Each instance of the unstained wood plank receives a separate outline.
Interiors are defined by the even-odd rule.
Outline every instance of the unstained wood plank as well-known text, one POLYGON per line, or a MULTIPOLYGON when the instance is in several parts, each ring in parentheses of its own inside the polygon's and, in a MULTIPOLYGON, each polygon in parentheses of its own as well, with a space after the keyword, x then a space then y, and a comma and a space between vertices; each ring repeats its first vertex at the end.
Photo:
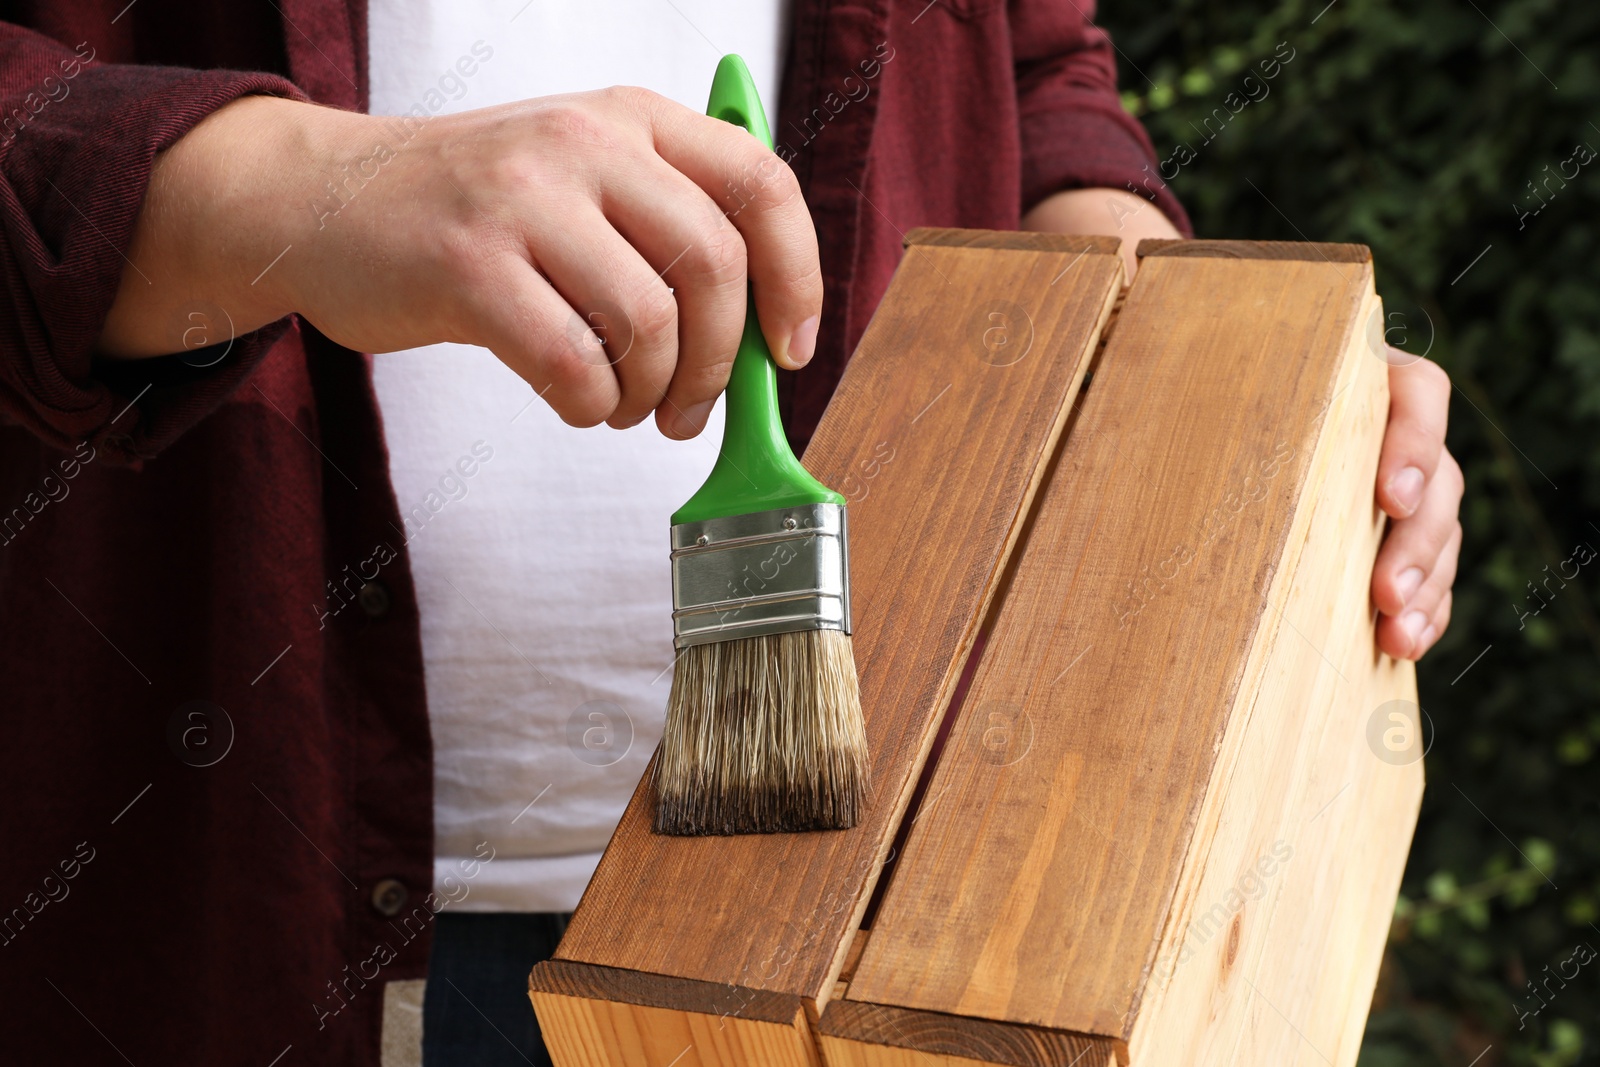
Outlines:
MULTIPOLYGON (((1212 774, 1212 784, 1130 1038, 1134 1064, 1180 1062, 1196 1066, 1354 1064, 1421 792, 1421 762, 1386 761, 1367 728, 1396 699, 1415 709, 1414 670, 1377 652, 1368 585, 1386 523, 1372 493, 1388 408, 1387 365, 1363 332, 1352 337, 1307 480, 1308 499, 1299 508, 1283 566, 1294 578, 1272 594, 1261 641, 1264 660, 1241 730, 1232 730, 1212 774)), ((1360 319, 1382 323, 1381 304, 1372 296, 1360 319)))

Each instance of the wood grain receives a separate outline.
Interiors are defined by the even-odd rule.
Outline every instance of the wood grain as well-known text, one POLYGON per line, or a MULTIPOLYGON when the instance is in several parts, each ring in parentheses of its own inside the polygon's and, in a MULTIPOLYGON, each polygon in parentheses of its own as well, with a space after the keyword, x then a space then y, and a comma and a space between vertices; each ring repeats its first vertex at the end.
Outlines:
MULTIPOLYGON (((1319 961, 1327 971, 1307 990, 1303 977, 1281 959, 1262 972, 1262 988, 1290 990, 1290 995, 1279 999, 1292 1019, 1313 1021, 1320 1047, 1337 1050, 1339 1065, 1350 1067, 1358 1056, 1422 800, 1425 779, 1422 761, 1400 766, 1366 759, 1367 753, 1359 753, 1358 777, 1352 783, 1354 809, 1338 821, 1337 836, 1318 856, 1319 864, 1294 874, 1312 885, 1304 895, 1318 901, 1315 925, 1298 926, 1302 915, 1288 913, 1276 920, 1274 938, 1304 932, 1305 941, 1294 940, 1295 956, 1319 961)), ((1386 659, 1369 675, 1367 707, 1376 711, 1392 701, 1418 702, 1414 665, 1408 662, 1386 659)), ((1292 1064, 1310 1063, 1312 1050, 1298 1047, 1277 1061, 1292 1064)), ((1275 1036, 1281 1050, 1287 1043, 1281 1029, 1275 1036)))
POLYGON ((529 993, 547 993, 583 999, 615 1001, 637 1005, 788 1024, 802 1006, 800 996, 722 984, 703 982, 553 959, 536 964, 529 978, 529 993))
POLYGON ((1039 514, 979 669, 850 985, 848 999, 1127 1039, 1192 847, 1220 757, 1237 750, 1273 627, 1269 614, 1294 576, 1292 529, 1304 528, 1311 464, 1371 287, 1370 265, 1326 260, 1160 255, 1147 258, 1127 299, 1039 514))
POLYGON ((1422 788, 1421 763, 1382 759, 1368 727, 1391 701, 1416 702, 1413 669, 1376 653, 1367 584, 1384 525, 1371 494, 1387 406, 1379 305, 1365 248, 1240 242, 1145 242, 1140 282, 1116 305, 1116 241, 921 230, 863 347, 806 461, 851 498, 857 588, 885 607, 855 637, 880 789, 870 831, 701 841, 648 835, 647 794, 637 795, 555 960, 535 968, 529 991, 559 1066, 903 1067, 1354 1064, 1422 788), (856 928, 982 620, 993 626, 868 932, 856 928), (1066 412, 1113 306, 1123 308, 1100 352, 1096 385, 1066 412), (1075 308, 1063 311, 1055 283, 1070 277, 1075 308))
POLYGON ((797 1006, 795 1015, 785 1023, 715 1015, 533 991, 529 993, 540 1022, 541 1032, 555 1067, 821 1067, 804 1011, 797 1006))
MULTIPOLYGON (((844 1038, 824 1036, 819 1038, 821 1056, 826 1067, 982 1067, 991 1061, 976 1060, 951 1054, 933 1053, 921 1050, 852 1040, 844 1038)), ((1070 1058, 1052 1061, 1056 1067, 1113 1067, 1118 1061, 1098 1056, 1083 1055, 1075 1064, 1070 1058)))
POLYGON ((820 1014, 1007 555, 1051 453, 1123 275, 1118 253, 1080 245, 1076 253, 930 245, 905 258, 805 456, 807 467, 849 498, 856 652, 876 793, 857 828, 841 832, 720 838, 660 837, 651 833, 648 788, 637 790, 557 951, 560 959, 805 997, 820 1014))
POLYGON ((1368 246, 1355 244, 1269 241, 1244 241, 1165 239, 1142 239, 1136 250, 1137 258, 1160 257, 1189 257, 1280 260, 1304 260, 1316 262, 1370 264, 1371 254, 1368 246))
POLYGON ((983 1063, 1022 1067, 1110 1067, 1127 1062, 1126 1049, 1111 1039, 845 1000, 833 1001, 817 1027, 824 1061, 830 1067, 892 1067, 926 1062, 930 1057, 955 1063, 983 1063))
MULTIPOLYGON (((1352 337, 1307 480, 1308 499, 1298 508, 1283 567, 1294 579, 1271 599, 1263 635, 1264 664, 1241 730, 1232 730, 1213 770, 1211 785, 1130 1041, 1135 1063, 1183 1062, 1196 1065, 1354 1063, 1421 792, 1421 765, 1385 763, 1369 746, 1367 722, 1390 699, 1416 700, 1412 666, 1377 654, 1367 584, 1385 525, 1372 493, 1388 407, 1387 368, 1362 335, 1352 337)), ((1381 317, 1381 306, 1372 296, 1359 318, 1381 317)))
POLYGON ((1006 249, 1027 251, 1079 253, 1088 251, 1105 254, 1120 254, 1121 242, 1119 238, 1094 235, 1073 235, 1034 231, 1003 231, 951 228, 918 227, 904 234, 904 246, 933 246, 1006 249))

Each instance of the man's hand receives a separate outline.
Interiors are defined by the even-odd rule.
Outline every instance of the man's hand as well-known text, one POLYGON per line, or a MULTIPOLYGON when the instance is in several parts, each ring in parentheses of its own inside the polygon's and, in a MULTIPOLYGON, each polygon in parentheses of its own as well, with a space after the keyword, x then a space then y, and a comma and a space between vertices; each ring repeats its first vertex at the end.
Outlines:
MULTIPOLYGON (((1377 476, 1377 502, 1393 521, 1374 566, 1371 598, 1381 613, 1377 629, 1378 647, 1396 658, 1417 659, 1429 649, 1448 626, 1462 530, 1457 517, 1464 484, 1460 468, 1444 447, 1450 387, 1448 377, 1436 364, 1390 348, 1390 411, 1377 476)), ((1063 191, 1039 203, 1022 221, 1023 229, 1122 237, 1124 259, 1130 281, 1138 266, 1134 251, 1140 239, 1181 237, 1162 213, 1142 198, 1118 189, 1081 189, 1063 191)))
POLYGON ((629 426, 654 413, 662 432, 682 439, 699 433, 725 384, 745 323, 748 277, 771 350, 780 366, 795 370, 812 356, 823 296, 815 232, 792 171, 748 133, 641 89, 622 88, 527 101, 416 122, 255 96, 221 108, 158 158, 119 292, 99 343, 106 354, 130 358, 182 351, 186 306, 220 306, 240 334, 294 311, 346 348, 379 353, 448 341, 489 348, 571 424, 629 426))
POLYGON ((1377 630, 1380 649, 1398 658, 1418 659, 1448 627, 1462 531, 1458 517, 1464 486, 1462 471, 1444 446, 1451 383, 1443 370, 1434 362, 1389 348, 1390 411, 1377 476, 1377 503, 1393 520, 1374 567, 1371 597, 1381 613, 1377 630))

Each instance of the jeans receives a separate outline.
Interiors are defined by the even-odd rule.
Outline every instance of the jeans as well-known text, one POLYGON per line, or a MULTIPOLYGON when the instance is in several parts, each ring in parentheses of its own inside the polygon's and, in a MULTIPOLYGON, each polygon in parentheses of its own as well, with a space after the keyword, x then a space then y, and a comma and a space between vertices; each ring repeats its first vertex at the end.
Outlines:
POLYGON ((423 1009, 423 1067, 550 1067, 550 1063, 527 992, 527 976, 534 963, 551 957, 565 929, 569 914, 541 913, 448 913, 437 913, 423 1009))

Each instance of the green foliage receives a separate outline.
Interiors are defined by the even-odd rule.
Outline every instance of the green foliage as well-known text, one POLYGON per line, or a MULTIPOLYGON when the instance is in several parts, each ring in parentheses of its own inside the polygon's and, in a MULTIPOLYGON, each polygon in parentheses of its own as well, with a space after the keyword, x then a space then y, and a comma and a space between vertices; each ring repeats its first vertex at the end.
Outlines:
POLYGON ((1552 975, 1580 944, 1600 946, 1600 558, 1565 583, 1552 578, 1581 542, 1600 548, 1600 246, 1600 156, 1580 163, 1579 144, 1600 152, 1600 5, 1588 0, 1267 0, 1244 6, 1211 0, 1106 0, 1100 15, 1120 49, 1125 104, 1147 124, 1163 161, 1187 144, 1193 158, 1164 172, 1203 236, 1363 242, 1373 249, 1394 343, 1439 361, 1456 382, 1448 443, 1466 472, 1465 538, 1450 630, 1418 669, 1423 702, 1437 733, 1427 759, 1428 787, 1361 1059, 1362 1067, 1465 1067, 1492 1045, 1477 1066, 1600 1064, 1600 959, 1538 1000, 1526 984, 1552 975), (1261 67, 1283 44, 1294 52, 1269 81, 1261 67))

